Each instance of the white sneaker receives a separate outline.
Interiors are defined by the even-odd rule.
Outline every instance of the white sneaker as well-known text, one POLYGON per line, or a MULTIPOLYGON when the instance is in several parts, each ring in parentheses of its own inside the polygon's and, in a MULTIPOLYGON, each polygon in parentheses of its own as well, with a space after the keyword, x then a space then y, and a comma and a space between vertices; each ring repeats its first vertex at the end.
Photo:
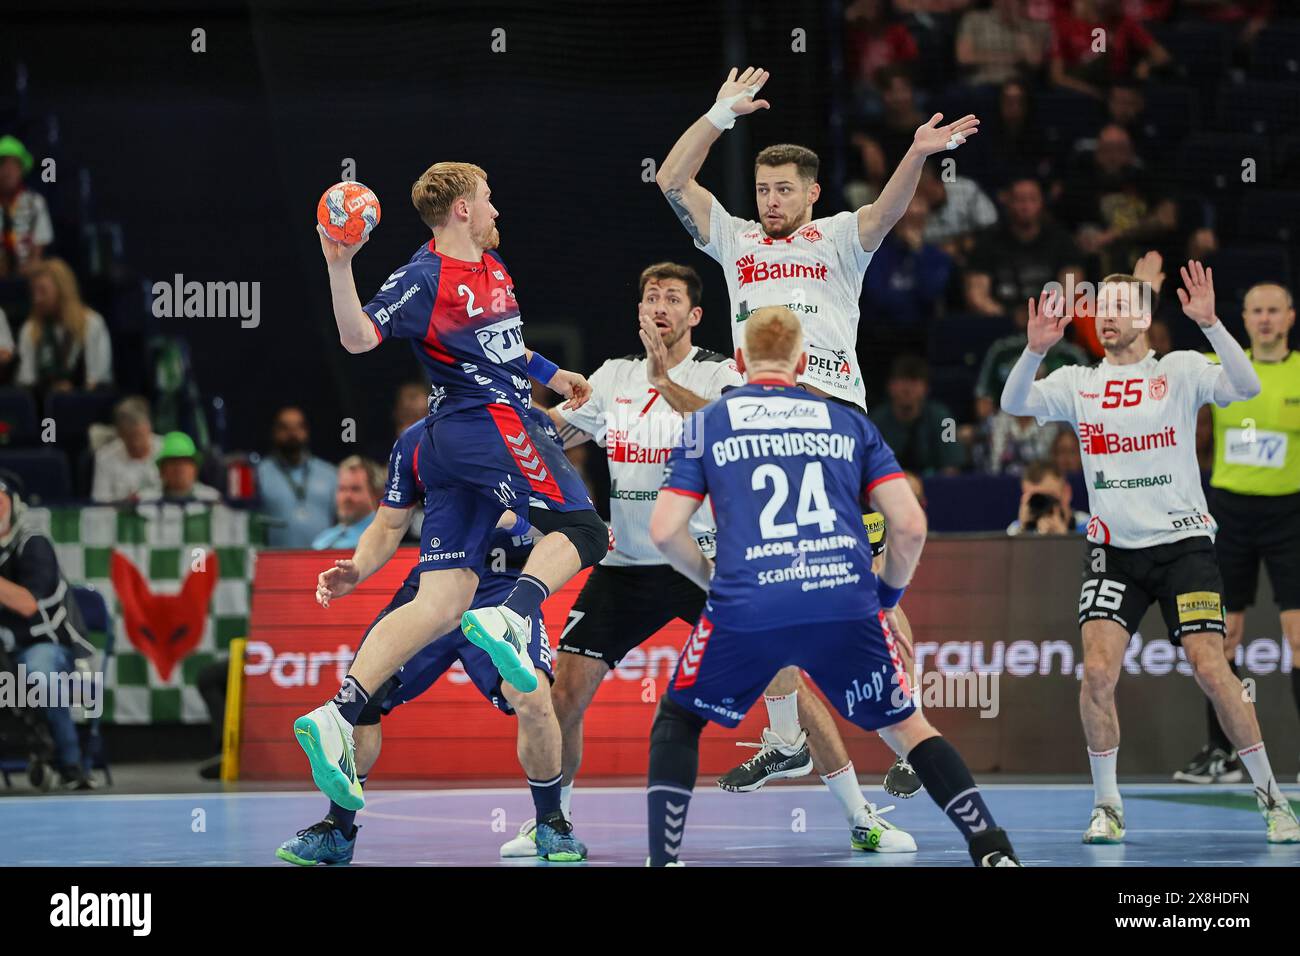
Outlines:
POLYGON ((503 679, 522 692, 529 693, 537 689, 538 681, 528 649, 531 639, 532 621, 524 619, 508 608, 501 606, 476 609, 465 612, 461 620, 461 630, 469 641, 487 653, 503 679))
POLYGON ((1123 842, 1126 833, 1122 808, 1108 805, 1098 805, 1093 808, 1089 823, 1082 840, 1086 844, 1119 844, 1123 842))
POLYGON ((1265 791, 1256 788, 1255 792, 1259 808, 1267 823, 1267 842, 1271 844, 1291 844, 1300 843, 1300 825, 1289 802, 1285 796, 1279 801, 1271 800, 1265 791))
POLYGON ((855 812, 851 832, 851 845, 854 850, 869 852, 892 853, 907 853, 918 851, 914 837, 883 819, 883 814, 892 811, 894 807, 877 808, 874 804, 868 803, 855 812))
POLYGON ((517 835, 502 845, 500 849, 500 856, 505 859, 516 858, 533 858, 537 857, 536 838, 536 819, 529 819, 521 826, 517 835))
POLYGON ((307 755, 315 784, 331 801, 348 810, 361 810, 365 803, 356 769, 352 727, 341 716, 335 703, 331 701, 294 721, 295 739, 307 755))

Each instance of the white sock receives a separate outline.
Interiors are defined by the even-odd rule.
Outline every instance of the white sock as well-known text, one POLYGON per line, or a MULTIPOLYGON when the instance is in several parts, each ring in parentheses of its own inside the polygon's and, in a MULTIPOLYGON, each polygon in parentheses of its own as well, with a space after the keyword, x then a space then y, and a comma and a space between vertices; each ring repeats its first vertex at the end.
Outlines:
POLYGON ((769 720, 769 728, 788 744, 793 744, 801 734, 797 708, 797 690, 786 695, 764 697, 769 720))
POLYGON ((1269 762, 1263 741, 1238 751, 1237 755, 1247 770, 1255 787, 1266 792, 1272 801, 1286 800, 1277 783, 1269 762))
POLYGON ((856 812, 868 803, 860 788, 852 762, 851 761, 843 767, 821 777, 822 781, 841 804, 847 820, 852 824, 856 812))
POLYGON ((562 812, 566 820, 572 821, 570 806, 574 787, 573 783, 560 786, 560 802, 562 812))
POLYGON ((1109 805, 1117 809, 1122 808, 1122 802, 1117 783, 1117 759, 1118 747, 1102 752, 1094 752, 1089 749, 1088 754, 1094 788, 1094 806, 1109 805))

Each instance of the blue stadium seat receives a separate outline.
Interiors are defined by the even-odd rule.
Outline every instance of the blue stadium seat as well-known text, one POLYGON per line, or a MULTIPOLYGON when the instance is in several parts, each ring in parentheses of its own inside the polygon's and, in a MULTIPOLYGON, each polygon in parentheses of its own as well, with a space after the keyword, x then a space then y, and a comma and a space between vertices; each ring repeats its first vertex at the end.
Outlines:
POLYGON ((25 486, 29 503, 37 505, 72 498, 72 485, 67 456, 61 451, 52 447, 22 450, 0 450, 0 468, 10 470, 21 478, 25 486))
POLYGON ((1252 188, 1270 181, 1271 155, 1268 138, 1257 135, 1200 131, 1192 133, 1177 149, 1176 175, 1179 181, 1196 190, 1238 191, 1248 185, 1252 188), (1256 183, 1247 184, 1242 181, 1244 159, 1254 159, 1256 183))
POLYGON ((1014 476, 972 474, 953 476, 932 476, 924 478, 927 520, 932 532, 960 532, 1003 531, 1017 516, 1020 492, 1019 480, 1014 476))
POLYGON ((1051 88, 1046 88, 1034 92, 1034 124, 1046 141, 1068 149, 1077 139, 1094 136, 1106 120, 1105 106, 1098 101, 1074 91, 1051 88))
POLYGON ((1217 122, 1222 128, 1256 134, 1275 134, 1300 130, 1300 84, 1295 82, 1235 81, 1227 80, 1219 86, 1217 98, 1217 122))
POLYGON ((947 366, 960 366, 977 371, 989 347, 996 340, 1013 332, 1015 328, 1006 320, 965 312, 946 314, 931 323, 928 345, 927 358, 932 368, 947 366))
POLYGON ((19 388, 2 388, 0 392, 0 443, 10 447, 29 444, 36 440, 38 431, 37 413, 35 403, 31 395, 27 390, 19 388))
POLYGON ((1240 197, 1238 226, 1240 236, 1247 241, 1276 240, 1285 244, 1300 240, 1300 191, 1264 190, 1248 190, 1240 197))
POLYGON ((57 440, 59 445, 75 455, 84 447, 90 425, 97 423, 107 423, 111 421, 112 409, 118 398, 117 394, 110 390, 51 393, 46 400, 46 414, 56 422, 58 430, 57 440))
POLYGON ((1264 79, 1287 80, 1300 83, 1300 22, 1274 22, 1266 27, 1257 35, 1252 48, 1249 71, 1251 75, 1264 79))
POLYGON ((1197 92, 1191 86, 1168 84, 1153 84, 1142 89, 1145 102, 1144 128, 1148 135, 1166 140, 1172 146, 1196 126, 1199 116, 1197 92))
POLYGON ((1149 29, 1153 36, 1171 55, 1179 72, 1192 77, 1216 76, 1222 74, 1230 64, 1233 44, 1233 33, 1220 24, 1196 21, 1171 24, 1150 24, 1149 29))
POLYGON ((1250 286, 1262 281, 1277 281, 1290 286, 1290 265, 1287 249, 1272 245, 1260 246, 1237 246, 1221 249, 1206 263, 1213 269, 1217 311, 1220 316, 1237 316, 1245 293, 1250 286))

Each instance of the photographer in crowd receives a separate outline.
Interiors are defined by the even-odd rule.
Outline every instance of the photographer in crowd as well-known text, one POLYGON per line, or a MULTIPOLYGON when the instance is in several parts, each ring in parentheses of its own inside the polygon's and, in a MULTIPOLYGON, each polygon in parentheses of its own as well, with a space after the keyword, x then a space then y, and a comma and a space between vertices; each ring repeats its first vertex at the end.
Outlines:
POLYGON ((1072 487, 1050 461, 1037 461, 1028 466, 1021 475, 1021 497, 1018 516, 1007 528, 1007 535, 1038 534, 1085 534, 1089 518, 1087 513, 1072 509, 1072 487))

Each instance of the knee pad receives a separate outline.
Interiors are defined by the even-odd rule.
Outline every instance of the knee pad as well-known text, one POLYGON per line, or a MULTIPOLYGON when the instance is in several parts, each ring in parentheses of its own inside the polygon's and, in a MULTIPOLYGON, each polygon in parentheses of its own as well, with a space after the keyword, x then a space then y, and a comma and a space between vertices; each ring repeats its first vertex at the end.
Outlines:
POLYGON ((684 742, 693 744, 699 738, 706 723, 700 716, 684 708, 665 697, 661 702, 652 725, 651 736, 651 743, 675 743, 684 742))
POLYGON ((582 568, 589 568, 600 562, 609 551, 609 530, 594 510, 587 510, 567 512, 553 512, 539 508, 529 508, 529 522, 545 533, 558 531, 566 536, 578 552, 582 568))

